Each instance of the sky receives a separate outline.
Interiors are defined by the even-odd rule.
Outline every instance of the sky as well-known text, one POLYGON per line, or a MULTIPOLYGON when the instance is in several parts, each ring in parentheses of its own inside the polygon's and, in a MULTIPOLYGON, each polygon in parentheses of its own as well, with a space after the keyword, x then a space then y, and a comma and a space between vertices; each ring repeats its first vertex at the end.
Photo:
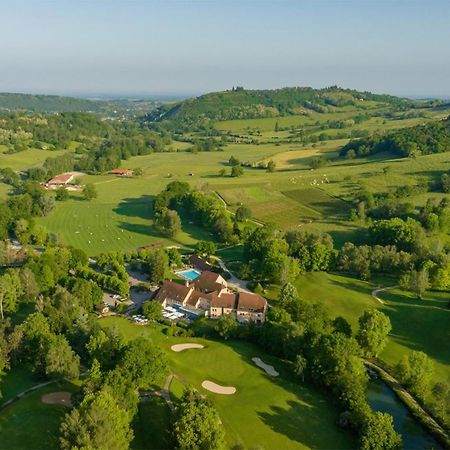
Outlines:
POLYGON ((333 0, 202 0, 0 0, 0 92, 17 92, 87 96, 116 96, 193 95, 230 88, 237 85, 247 88, 275 88, 289 86, 311 86, 316 88, 334 85, 380 93, 416 97, 450 97, 450 0, 333 0))

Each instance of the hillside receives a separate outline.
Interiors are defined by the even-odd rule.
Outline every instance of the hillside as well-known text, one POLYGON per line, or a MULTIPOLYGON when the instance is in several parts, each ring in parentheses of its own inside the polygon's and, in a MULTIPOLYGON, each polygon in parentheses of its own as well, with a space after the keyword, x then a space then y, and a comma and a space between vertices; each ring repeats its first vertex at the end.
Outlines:
POLYGON ((17 93, 0 93, 0 112, 5 111, 15 111, 39 113, 72 112, 91 112, 113 117, 123 116, 130 117, 145 114, 152 110, 161 103, 153 100, 129 100, 125 99, 111 100, 91 100, 66 96, 48 95, 36 95, 17 93))
POLYGON ((149 115, 150 120, 158 121, 169 120, 179 124, 189 124, 204 120, 224 120, 245 119, 282 116, 294 114, 306 114, 311 111, 322 113, 328 113, 333 112, 338 108, 349 106, 356 107, 364 111, 378 106, 390 106, 400 110, 413 107, 416 102, 403 98, 387 95, 381 95, 336 87, 332 87, 321 89, 315 89, 308 87, 291 87, 272 90, 248 90, 241 88, 234 88, 228 91, 211 93, 171 105, 164 105, 149 115))

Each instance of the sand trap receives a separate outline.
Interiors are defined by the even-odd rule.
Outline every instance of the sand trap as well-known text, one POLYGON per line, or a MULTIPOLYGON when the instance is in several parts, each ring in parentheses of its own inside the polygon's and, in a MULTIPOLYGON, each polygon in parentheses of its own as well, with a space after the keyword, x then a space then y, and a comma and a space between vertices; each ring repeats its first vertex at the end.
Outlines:
POLYGON ((172 351, 176 352, 180 352, 187 349, 199 349, 204 348, 204 346, 200 344, 190 343, 186 343, 184 344, 177 344, 172 346, 171 349, 172 351))
POLYGON ((222 386, 208 380, 204 380, 201 386, 205 389, 211 392, 219 394, 230 395, 234 394, 236 392, 236 388, 231 386, 222 386))
POLYGON ((269 365, 265 363, 258 357, 255 357, 251 359, 256 365, 264 370, 268 374, 275 377, 278 376, 279 376, 279 374, 274 368, 272 365, 269 365))
POLYGON ((72 406, 71 399, 71 393, 69 392, 63 391, 61 392, 55 392, 43 395, 41 399, 43 403, 48 404, 59 404, 64 405, 70 407, 72 406))

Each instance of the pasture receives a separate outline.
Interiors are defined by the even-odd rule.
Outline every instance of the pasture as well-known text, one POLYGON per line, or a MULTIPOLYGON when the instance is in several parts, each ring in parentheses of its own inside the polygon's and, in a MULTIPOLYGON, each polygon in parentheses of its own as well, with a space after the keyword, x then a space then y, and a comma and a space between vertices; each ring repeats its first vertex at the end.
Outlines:
MULTIPOLYGON (((355 445, 350 434, 341 431, 335 424, 337 411, 319 392, 293 380, 281 361, 263 354, 260 349, 244 342, 221 342, 203 339, 166 337, 159 326, 139 327, 122 318, 107 318, 100 321, 102 326, 117 327, 129 340, 140 336, 150 338, 164 350, 169 358, 171 369, 196 388, 213 400, 226 431, 227 446, 232 447, 238 444, 247 447, 300 449, 305 448, 349 448, 355 445), (237 388, 237 394, 226 396, 211 393, 201 388, 201 382, 206 379, 237 388), (276 378, 268 376, 250 360, 257 355, 280 370, 281 376, 276 378), (176 353, 169 350, 172 344, 194 341, 205 345, 204 349, 190 350, 176 353)), ((183 389, 176 383, 171 390, 177 398, 183 389)), ((164 429, 160 427, 159 432, 164 434, 164 429)))

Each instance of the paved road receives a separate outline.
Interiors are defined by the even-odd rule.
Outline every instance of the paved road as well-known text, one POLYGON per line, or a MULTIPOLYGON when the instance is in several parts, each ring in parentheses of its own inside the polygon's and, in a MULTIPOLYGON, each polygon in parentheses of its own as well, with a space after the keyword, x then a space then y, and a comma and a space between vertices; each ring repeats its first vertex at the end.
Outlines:
POLYGON ((223 270, 227 271, 230 275, 230 279, 226 280, 229 287, 234 288, 241 292, 251 292, 247 287, 247 282, 238 278, 228 269, 223 261, 223 260, 218 257, 215 257, 221 268, 223 270))

